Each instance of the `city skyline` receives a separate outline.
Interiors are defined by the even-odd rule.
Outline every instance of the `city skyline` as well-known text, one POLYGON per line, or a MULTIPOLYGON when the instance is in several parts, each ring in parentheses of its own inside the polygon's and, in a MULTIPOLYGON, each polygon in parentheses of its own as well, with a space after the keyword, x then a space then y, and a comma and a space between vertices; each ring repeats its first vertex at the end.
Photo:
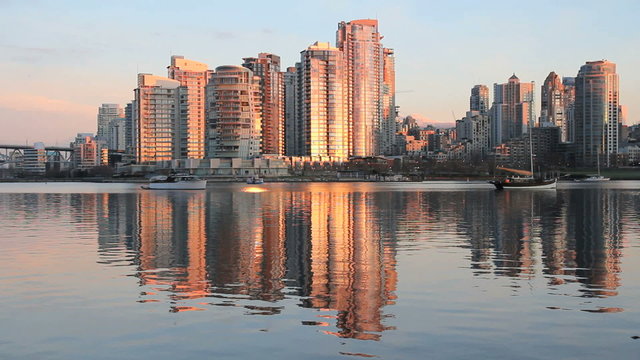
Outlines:
MULTIPOLYGON (((620 81, 621 104, 628 105, 627 125, 637 123, 640 106, 634 101, 640 93, 640 75, 633 66, 639 50, 625 45, 637 37, 639 31, 631 28, 631 17, 638 5, 628 2, 617 2, 616 23, 594 22, 600 14, 595 2, 555 5, 549 2, 538 5, 512 5, 505 2, 493 2, 485 8, 472 7, 469 2, 459 2, 453 5, 404 2, 394 5, 331 2, 327 5, 303 5, 293 3, 265 19, 258 17, 262 5, 257 4, 255 14, 237 14, 244 18, 216 19, 215 24, 193 21, 185 22, 182 10, 141 2, 131 5, 115 4, 108 7, 74 2, 38 4, 41 11, 27 12, 24 4, 5 2, 0 17, 13 31, 0 37, 0 45, 9 56, 3 60, 7 82, 13 85, 0 90, 1 142, 65 144, 79 132, 96 132, 96 110, 104 103, 116 103, 124 107, 132 98, 137 73, 165 74, 170 55, 180 55, 208 64, 210 68, 228 64, 241 64, 242 59, 264 51, 281 56, 281 69, 293 66, 302 51, 315 41, 328 41, 335 47, 334 30, 339 22, 362 18, 378 18, 384 38, 383 42, 395 50, 397 100, 401 115, 413 114, 425 125, 442 123, 453 127, 455 117, 460 118, 468 108, 468 89, 475 85, 501 83, 513 73, 540 86, 549 72, 554 71, 560 76, 576 76, 580 67, 586 62, 605 58, 617 64, 620 81), (150 19, 137 19, 136 14, 145 9, 150 19), (297 18, 289 14, 305 12, 314 16, 297 18), (503 30, 508 24, 513 30, 506 34, 503 30)), ((193 20, 206 19, 206 9, 224 11, 223 5, 212 6, 193 2, 204 11, 192 12, 193 20)), ((540 114, 540 88, 536 92, 536 114, 540 114)))

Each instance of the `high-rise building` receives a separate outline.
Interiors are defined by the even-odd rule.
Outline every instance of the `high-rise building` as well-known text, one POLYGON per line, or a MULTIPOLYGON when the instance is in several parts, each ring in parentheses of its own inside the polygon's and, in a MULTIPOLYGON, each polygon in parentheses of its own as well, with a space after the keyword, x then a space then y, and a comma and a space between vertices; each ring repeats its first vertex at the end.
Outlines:
POLYGON ((535 118, 534 101, 534 82, 528 83, 521 83, 518 77, 515 74, 509 78, 508 83, 500 84, 494 84, 494 101, 492 107, 491 121, 492 123, 492 135, 493 147, 501 144, 510 139, 521 137, 525 133, 527 133, 529 127, 533 127, 533 122, 535 118))
POLYGON ((560 77, 554 72, 550 72, 543 84, 541 88, 541 112, 539 122, 539 126, 545 126, 543 127, 554 126, 559 127, 561 130, 562 141, 566 143, 567 133, 567 125, 565 116, 564 95, 564 87, 560 77))
POLYGON ((380 154, 381 145, 380 135, 383 118, 382 90, 383 82, 383 48, 380 41, 382 37, 378 31, 378 20, 365 19, 338 23, 336 46, 343 52, 346 69, 346 74, 348 85, 347 102, 349 121, 350 147, 350 156, 371 156, 380 154))
POLYGON ((45 175, 46 171, 47 159, 47 153, 43 142, 35 142, 33 148, 24 149, 23 153, 22 170, 25 174, 30 175, 36 175, 41 176, 45 175))
POLYGON ((136 143, 137 147, 136 155, 138 162, 160 161, 173 159, 176 142, 175 137, 175 131, 176 111, 178 107, 178 90, 180 82, 172 79, 148 74, 138 74, 138 88, 134 89, 135 94, 136 114, 137 139, 136 143))
POLYGON ((566 128, 563 128, 561 132, 561 141, 567 143, 573 143, 575 139, 575 78, 574 77, 563 77, 562 84, 563 82, 563 103, 565 108, 564 112, 566 128))
POLYGON ((103 104, 98 108, 97 123, 97 130, 96 137, 103 140, 108 141, 108 130, 109 124, 113 119, 117 118, 121 118, 124 116, 123 109, 117 104, 103 104))
POLYGON ((78 133, 74 141, 70 145, 73 150, 72 158, 71 159, 72 167, 76 169, 85 170, 101 165, 101 145, 97 139, 91 133, 78 133))
POLYGON ((217 67, 211 78, 207 87, 207 117, 208 137, 207 158, 239 158, 248 159, 260 156, 261 150, 261 108, 262 99, 260 89, 260 77, 254 76, 251 70, 241 66, 226 65, 217 67))
MULTIPOLYGON (((285 154, 290 156, 295 155, 301 155, 303 152, 302 119, 299 115, 300 111, 299 108, 301 105, 299 101, 299 74, 296 67, 289 67, 284 74, 285 110, 285 154)), ((300 62, 296 66, 301 67, 300 62)))
POLYGON ((465 117, 456 121, 456 131, 457 139, 462 140, 468 140, 466 145, 468 153, 475 157, 483 158, 489 153, 491 144, 490 139, 491 128, 488 114, 477 111, 468 111, 465 117))
POLYGON ((489 88, 485 85, 476 85, 471 89, 470 104, 470 111, 477 111, 483 114, 488 113, 490 105, 489 102, 489 88))
POLYGON ((106 143, 108 150, 112 150, 120 152, 124 152, 126 149, 125 139, 126 137, 126 118, 122 117, 123 118, 115 118, 110 121, 108 128, 107 138, 106 143))
POLYGON ((387 155, 392 155, 394 151, 394 147, 396 130, 396 121, 397 113, 395 101, 395 59, 393 49, 383 48, 383 75, 382 98, 382 110, 381 133, 381 153, 387 155))
POLYGON ((180 86, 178 93, 179 100, 174 133, 175 138, 174 159, 201 159, 205 157, 206 137, 205 98, 205 89, 209 76, 208 66, 206 64, 174 55, 171 59, 171 64, 168 68, 168 77, 179 82, 180 86))
POLYGON ((300 96, 303 143, 302 155, 311 156, 328 156, 346 159, 349 155, 349 122, 347 102, 348 86, 343 52, 327 43, 317 42, 301 52, 301 64, 299 76, 301 77, 300 96))
POLYGON ((260 77, 260 83, 262 118, 262 153, 267 154, 284 155, 285 151, 285 102, 284 75, 280 70, 280 57, 276 55, 267 53, 260 53, 257 58, 252 57, 248 58, 243 58, 244 63, 241 65, 253 71, 254 76, 260 77))
POLYGON ((124 112, 125 122, 125 152, 131 155, 135 158, 136 157, 137 129, 136 119, 137 119, 137 104, 135 100, 131 100, 133 101, 129 103, 125 106, 124 112))
POLYGON ((580 69, 575 81, 576 85, 575 93, 576 159, 579 166, 596 166, 599 158, 602 166, 611 166, 611 158, 618 154, 619 136, 619 78, 616 72, 616 64, 605 60, 587 62, 580 69))

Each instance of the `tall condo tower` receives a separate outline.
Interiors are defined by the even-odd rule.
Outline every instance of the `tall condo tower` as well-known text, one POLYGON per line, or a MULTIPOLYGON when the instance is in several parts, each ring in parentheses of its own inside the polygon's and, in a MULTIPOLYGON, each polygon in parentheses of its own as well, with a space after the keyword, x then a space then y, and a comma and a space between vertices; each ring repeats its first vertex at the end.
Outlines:
POLYGON ((563 102, 565 110, 564 113, 565 117, 566 129, 566 138, 561 139, 563 142, 572 143, 575 141, 575 77, 563 77, 562 81, 563 85, 563 102))
POLYGON ((181 83, 172 79, 146 74, 138 74, 138 86, 135 90, 135 104, 137 108, 134 112, 136 116, 137 142, 136 140, 137 149, 136 153, 138 162, 160 161, 173 159, 175 144, 175 127, 176 111, 178 100, 178 89, 181 83))
POLYGON ((205 155, 205 138, 206 134, 205 113, 205 88, 208 77, 208 66, 203 63, 186 59, 182 56, 175 55, 171 57, 171 64, 168 68, 169 78, 176 80, 180 83, 179 96, 179 110, 177 114, 176 128, 175 132, 176 136, 176 144, 174 158, 179 159, 202 159, 205 155))
POLYGON ((299 101, 299 73, 297 69, 301 64, 297 62, 297 67, 289 67, 284 74, 285 94, 285 154, 290 156, 295 155, 301 155, 303 152, 302 122, 298 112, 301 105, 299 101))
POLYGON ((122 118, 124 115, 123 109, 117 104, 103 104, 98 108, 97 121, 97 129, 96 138, 107 141, 109 132, 109 125, 111 121, 117 118, 122 118))
POLYGON ((138 109, 135 99, 126 105, 124 111, 124 115, 126 120, 125 125, 125 151, 135 157, 137 147, 136 144, 138 139, 136 135, 137 133, 137 115, 136 113, 138 109))
POLYGON ((566 143, 567 133, 567 127, 565 115, 564 96, 564 86, 562 83, 561 79, 555 72, 551 72, 545 80, 541 88, 541 105, 540 126, 555 126, 561 128, 561 140, 566 143))
POLYGON ((494 84, 494 99, 491 116, 492 120, 492 134, 493 146, 498 145, 510 139, 518 138, 528 131, 528 128, 533 126, 533 122, 535 118, 534 101, 534 82, 528 83, 521 83, 518 77, 514 74, 509 79, 507 83, 501 84, 494 84))
POLYGON ((489 88, 485 85, 476 85, 471 89, 470 104, 470 111, 477 111, 483 114, 487 114, 489 110, 490 105, 489 104, 489 88))
POLYGON ((226 65, 217 67, 212 75, 207 88, 207 95, 208 111, 207 115, 208 131, 208 142, 207 157, 214 158, 237 158, 248 159, 260 156, 261 148, 261 105, 260 78, 253 75, 253 71, 241 66, 226 65))
POLYGON ((304 141, 302 155, 311 156, 327 156, 345 159, 349 157, 349 122, 347 102, 348 88, 346 73, 346 68, 342 52, 328 43, 316 42, 301 53, 300 73, 301 83, 299 95, 301 107, 300 115, 302 119, 302 132, 304 141))
POLYGON ((587 62, 581 67, 575 81, 575 90, 576 160, 579 166, 596 166, 600 156, 600 165, 611 166, 611 156, 618 154, 619 134, 619 78, 616 72, 616 64, 605 60, 587 62))
POLYGON ((253 75, 260 77, 260 82, 262 117, 262 153, 267 154, 284 155, 285 151, 285 122, 284 75, 280 70, 280 57, 274 54, 260 53, 257 58, 252 57, 243 59, 244 63, 241 65, 253 71, 253 75))
POLYGON ((337 47, 343 52, 346 65, 347 89, 347 103, 349 120, 350 150, 350 156, 373 156, 381 153, 381 123, 383 119, 383 103, 382 98, 383 76, 383 48, 380 41, 382 37, 378 31, 378 20, 366 19, 339 23, 336 38, 337 47))
POLYGON ((392 155, 394 150, 396 127, 396 119, 397 115, 395 97, 395 59, 393 49, 383 48, 383 76, 382 99, 382 107, 381 138, 381 153, 387 155, 392 155))

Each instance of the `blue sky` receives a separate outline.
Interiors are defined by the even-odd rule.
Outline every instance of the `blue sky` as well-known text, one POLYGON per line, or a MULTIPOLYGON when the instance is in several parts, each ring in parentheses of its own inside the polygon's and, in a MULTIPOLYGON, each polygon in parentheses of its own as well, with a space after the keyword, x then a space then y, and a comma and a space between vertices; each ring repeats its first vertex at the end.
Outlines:
POLYGON ((259 52, 271 52, 282 56, 283 66, 292 66, 299 58, 299 52, 315 41, 334 41, 338 21, 378 17, 384 45, 396 49, 397 102, 403 115, 417 114, 428 122, 453 122, 453 114, 460 118, 467 109, 470 88, 474 85, 505 82, 514 71, 522 81, 535 81, 538 106, 540 85, 551 70, 563 76, 575 76, 580 66, 587 60, 607 59, 617 63, 621 81, 621 103, 628 106, 630 124, 640 122, 640 69, 640 31, 636 25, 640 1, 484 1, 328 1, 311 3, 303 1, 241 1, 235 2, 179 1, 25 1, 0 0, 0 61, 4 73, 0 96, 0 143, 31 143, 35 141, 65 144, 78 132, 95 132, 95 115, 99 104, 112 102, 124 104, 133 98, 137 71, 165 75, 171 54, 176 54, 207 63, 211 67, 227 64, 240 64, 242 57, 254 56, 259 52))

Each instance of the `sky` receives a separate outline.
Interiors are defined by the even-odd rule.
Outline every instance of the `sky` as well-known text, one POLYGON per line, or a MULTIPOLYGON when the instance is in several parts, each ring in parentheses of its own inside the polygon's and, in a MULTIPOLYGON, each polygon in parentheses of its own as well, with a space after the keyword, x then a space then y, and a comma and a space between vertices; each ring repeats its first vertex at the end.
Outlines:
POLYGON ((3 73, 0 89, 0 144, 32 144, 39 140, 49 145, 66 145, 80 132, 95 132, 97 108, 103 103, 125 104, 132 101, 138 72, 166 76, 171 55, 179 55, 208 64, 210 68, 231 64, 241 65, 242 58, 269 51, 282 57, 283 67, 292 66, 300 57, 300 52, 316 41, 334 42, 338 22, 366 18, 377 18, 385 47, 394 48, 396 57, 396 101, 402 115, 414 114, 423 124, 451 124, 468 110, 470 90, 475 84, 503 83, 514 73, 523 81, 536 81, 537 111, 539 115, 540 87, 549 72, 554 71, 561 76, 574 76, 586 61, 605 59, 615 62, 620 79, 620 103, 628 107, 627 124, 640 123, 640 28, 636 24, 640 9, 639 1, 480 1, 380 0, 356 1, 188 1, 74 1, 0 0, 0 67, 3 73))

